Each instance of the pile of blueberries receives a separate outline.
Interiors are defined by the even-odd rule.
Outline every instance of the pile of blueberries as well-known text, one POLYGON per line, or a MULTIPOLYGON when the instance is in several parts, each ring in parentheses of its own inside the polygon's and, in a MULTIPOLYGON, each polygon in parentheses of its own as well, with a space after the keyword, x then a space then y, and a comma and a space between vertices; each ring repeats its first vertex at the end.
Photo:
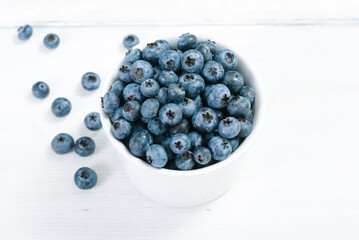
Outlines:
POLYGON ((218 49, 215 43, 211 40, 199 42, 195 35, 187 33, 179 37, 176 50, 165 40, 158 40, 149 44, 142 50, 132 47, 138 43, 136 35, 129 35, 125 37, 124 44, 127 48, 131 48, 126 54, 123 65, 119 68, 118 77, 109 90, 102 98, 103 111, 109 115, 111 122, 113 136, 122 142, 130 151, 133 155, 144 160, 154 167, 181 170, 187 170, 205 167, 228 158, 252 131, 253 107, 255 96, 254 89, 248 86, 244 86, 243 76, 237 71, 238 59, 234 52, 228 49, 218 49))
MULTIPOLYGON (((64 154, 68 153, 73 149, 79 155, 85 157, 91 155, 95 150, 95 142, 89 137, 81 137, 75 142, 72 136, 66 133, 61 133, 54 137, 51 143, 51 147, 54 152, 58 154, 64 154)), ((95 186, 97 182, 97 175, 95 171, 87 167, 82 167, 75 172, 74 179, 75 184, 81 189, 89 189, 95 186)), ((70 112, 72 107, 71 103, 67 98, 59 97, 54 100, 51 106, 52 113, 57 117, 66 117, 70 112)), ((81 82, 84 89, 90 91, 96 90, 100 85, 101 79, 96 73, 88 72, 83 75, 81 82)), ((95 112, 90 112, 84 119, 84 124, 88 129, 93 131, 101 129, 102 125, 99 113, 95 112)), ((35 83, 32 87, 32 93, 36 98, 43 99, 49 95, 50 91, 49 85, 41 81, 35 83)), ((60 42, 60 38, 54 32, 46 35, 43 42, 46 47, 50 49, 54 49, 57 48, 60 42)), ((18 38, 21 40, 27 40, 32 36, 33 30, 29 24, 18 28, 18 38)))

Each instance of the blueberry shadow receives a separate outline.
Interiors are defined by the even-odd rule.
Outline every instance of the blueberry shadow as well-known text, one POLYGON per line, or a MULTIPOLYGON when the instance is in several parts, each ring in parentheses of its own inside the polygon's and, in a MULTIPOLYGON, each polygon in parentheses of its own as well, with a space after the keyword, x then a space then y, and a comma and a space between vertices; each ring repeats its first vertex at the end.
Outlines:
POLYGON ((43 43, 42 41, 39 46, 39 51, 42 53, 49 54, 55 51, 56 51, 57 48, 53 49, 50 49, 46 47, 43 43))
POLYGON ((13 37, 13 41, 15 45, 24 45, 27 41, 28 43, 29 39, 27 40, 20 40, 18 37, 18 35, 14 35, 13 37))

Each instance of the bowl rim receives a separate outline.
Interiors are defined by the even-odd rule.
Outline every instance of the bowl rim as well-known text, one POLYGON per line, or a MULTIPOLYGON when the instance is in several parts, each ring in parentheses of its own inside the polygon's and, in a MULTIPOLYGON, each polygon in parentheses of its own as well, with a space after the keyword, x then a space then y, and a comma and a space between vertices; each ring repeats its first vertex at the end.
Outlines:
MULTIPOLYGON (((237 56, 239 61, 236 69, 235 70, 240 72, 243 76, 246 85, 252 86, 255 90, 256 96, 254 105, 255 109, 255 112, 252 124, 254 125, 251 133, 229 157, 212 165, 197 169, 189 170, 186 171, 161 168, 155 168, 141 159, 133 156, 123 143, 116 139, 112 134, 110 120, 108 115, 104 112, 100 102, 99 107, 99 112, 101 117, 103 128, 108 139, 122 157, 121 161, 130 161, 137 166, 143 169, 156 174, 171 176, 176 177, 205 175, 222 169, 235 161, 239 161, 240 157, 251 147, 253 143, 258 136, 262 127, 264 121, 265 105, 265 95, 262 84, 255 76, 248 66, 247 62, 243 61, 238 53, 232 50, 237 56)), ((116 62, 101 85, 99 93, 101 98, 108 91, 113 83, 118 79, 117 75, 119 67, 123 64, 123 57, 116 61, 116 62)), ((165 39, 173 46, 177 39, 170 37, 165 39)), ((135 48, 143 49, 146 45, 142 43, 134 47, 135 48)), ((199 41, 204 41, 209 38, 198 37, 199 41)), ((226 48, 221 45, 216 43, 220 50, 226 48)))

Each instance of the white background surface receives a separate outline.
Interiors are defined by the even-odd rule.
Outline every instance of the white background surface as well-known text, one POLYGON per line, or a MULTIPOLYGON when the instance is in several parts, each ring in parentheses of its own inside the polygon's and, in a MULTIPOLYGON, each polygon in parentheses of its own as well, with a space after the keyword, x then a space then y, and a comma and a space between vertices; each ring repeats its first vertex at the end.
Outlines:
POLYGON ((359 3, 355 1, 266 1, 179 1, 150 1, 144 2, 126 1, 62 1, 56 4, 52 1, 1 1, 0 7, 0 239, 222 239, 359 239, 359 157, 358 153, 359 91, 359 15, 359 3), (126 52, 121 44, 124 34, 135 33, 145 42, 177 35, 188 32, 208 37, 238 51, 254 73, 264 84, 267 100, 266 122, 259 138, 243 160, 236 185, 221 198, 210 204, 190 209, 177 209, 161 206, 145 198, 133 187, 124 174, 120 161, 102 131, 92 133, 83 126, 83 118, 89 112, 97 109, 99 94, 84 91, 80 84, 81 75, 88 71, 95 71, 104 79, 114 62, 126 52), (76 138, 86 135, 92 137, 97 143, 96 153, 86 159, 72 153, 63 156, 55 155, 50 148, 50 141, 58 132, 68 132, 76 138), (98 185, 90 191, 80 191, 73 183, 73 174, 81 166, 93 167, 99 175, 98 185), (73 103, 72 113, 64 119, 55 118, 50 111, 51 101, 59 96, 68 97, 73 103), (52 91, 46 100, 37 100, 31 94, 31 85, 38 80, 48 82, 52 91), (34 34, 28 42, 21 42, 16 39, 16 26, 27 23, 34 24, 34 34), (50 32, 56 32, 61 39, 60 47, 52 52, 42 46, 42 38, 50 32))

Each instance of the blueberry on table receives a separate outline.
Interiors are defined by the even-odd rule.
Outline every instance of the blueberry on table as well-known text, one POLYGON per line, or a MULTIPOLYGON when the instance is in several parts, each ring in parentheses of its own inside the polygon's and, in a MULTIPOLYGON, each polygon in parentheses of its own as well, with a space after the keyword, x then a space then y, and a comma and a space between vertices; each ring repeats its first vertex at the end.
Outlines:
POLYGON ((38 81, 40 82, 36 82, 32 87, 32 92, 35 97, 41 99, 45 98, 49 95, 50 89, 48 85, 44 82, 38 81))
POLYGON ((104 111, 104 112, 109 113, 109 114, 115 112, 113 111, 117 110, 120 104, 120 100, 119 98, 114 92, 110 91, 105 94, 103 98, 101 98, 102 107, 104 111))
POLYGON ((142 56, 142 51, 140 49, 136 48, 137 49, 131 49, 127 51, 125 55, 124 62, 128 64, 131 64, 139 60, 141 60, 142 56))
POLYGON ((59 36, 53 33, 50 33, 46 35, 43 41, 44 45, 48 48, 50 49, 54 49, 57 48, 60 42, 60 38, 58 37, 59 36))
POLYGON ((153 65, 158 65, 159 58, 163 51, 164 52, 166 49, 167 48, 163 45, 159 43, 148 43, 146 47, 143 49, 142 54, 142 58, 147 61, 153 65))
POLYGON ((182 119, 182 109, 179 105, 172 103, 168 103, 161 108, 159 113, 159 117, 162 122, 168 126, 174 126, 178 124, 182 119))
POLYGON ((77 187, 84 190, 93 188, 96 185, 97 181, 97 175, 95 171, 90 168, 86 167, 81 167, 83 168, 78 169, 75 174, 74 177, 74 181, 77 187))
POLYGON ((221 81, 224 75, 224 71, 223 66, 219 63, 215 61, 208 61, 204 66, 201 73, 202 73, 202 75, 206 81, 213 84, 213 83, 217 83, 221 81))
POLYGON ((205 165, 209 163, 212 158, 212 155, 209 149, 205 147, 201 146, 199 146, 199 147, 195 149, 193 153, 194 157, 194 159, 197 163, 201 165, 205 165))
POLYGON ((162 52, 159 58, 159 65, 162 70, 172 70, 175 72, 179 71, 181 67, 181 56, 177 51, 173 50, 167 50, 163 52, 162 52))
POLYGON ((146 161, 152 165, 153 167, 160 168, 164 167, 167 163, 168 159, 167 154, 165 150, 161 145, 157 144, 151 144, 146 151, 146 161))
POLYGON ((244 79, 242 75, 239 72, 235 71, 230 71, 226 72, 223 80, 223 84, 226 85, 231 92, 232 94, 236 95, 240 93, 240 89, 243 87, 244 83, 244 79))
POLYGON ((227 117, 219 122, 218 129, 219 134, 224 138, 229 139, 231 139, 237 136, 241 130, 241 124, 236 118, 232 117, 227 117))
POLYGON ((230 114, 235 117, 238 117, 244 114, 249 111, 250 111, 251 106, 250 102, 247 98, 240 96, 234 96, 228 103, 227 110, 229 113, 230 114))
POLYGON ((135 156, 140 157, 144 157, 149 146, 153 143, 153 139, 151 135, 148 131, 143 129, 138 131, 133 134, 130 140, 129 145, 130 152, 135 156))
POLYGON ((181 64, 184 71, 191 73, 199 73, 203 67, 204 63, 204 59, 202 54, 199 51, 192 49, 185 51, 182 57, 181 64))
POLYGON ((182 51, 185 51, 189 49, 193 49, 197 47, 198 41, 196 36, 192 34, 187 33, 182 35, 181 35, 178 40, 177 44, 177 48, 182 51))
POLYGON ((171 139, 170 147, 172 151, 176 154, 183 154, 191 149, 191 140, 186 134, 182 133, 177 133, 179 134, 174 135, 171 139))
POLYGON ((120 139, 124 139, 130 135, 132 128, 132 127, 131 123, 124 119, 120 119, 116 121, 112 124, 112 126, 111 131, 115 138, 120 139))
POLYGON ((193 126, 198 132, 203 133, 208 133, 213 131, 217 128, 218 124, 218 117, 216 112, 212 109, 207 107, 202 107, 204 108, 197 109, 192 118, 192 124, 193 126))
POLYGON ((20 26, 17 30, 18 34, 18 38, 21 40, 27 40, 31 37, 33 32, 33 28, 29 25, 23 25, 25 26, 20 26))
POLYGON ((71 102, 67 99, 62 97, 58 98, 56 98, 53 102, 51 108, 53 114, 57 117, 63 117, 69 114, 72 108, 71 102))
POLYGON ((228 142, 230 141, 218 136, 214 136, 214 137, 210 139, 208 143, 208 147, 210 150, 212 154, 213 159, 219 161, 225 160, 231 154, 232 150, 232 145, 228 142))
POLYGON ((239 95, 245 97, 249 100, 251 104, 253 104, 255 96, 255 92, 253 88, 248 86, 243 86, 240 90, 239 95))
POLYGON ((87 72, 82 76, 81 83, 84 89, 90 91, 92 91, 98 89, 100 85, 101 81, 99 75, 93 72, 87 72))
POLYGON ((231 50, 227 49, 218 50, 214 57, 214 60, 218 62, 223 66, 226 71, 233 70, 237 67, 238 61, 238 59, 236 55, 231 50))
POLYGON ((139 43, 139 39, 136 35, 132 34, 129 34, 125 36, 123 40, 123 44, 125 48, 129 49, 135 46, 139 43))
POLYGON ((94 131, 98 130, 102 128, 102 125, 100 116, 98 112, 92 112, 88 114, 87 114, 85 118, 84 119, 85 126, 90 130, 94 131))
POLYGON ((131 65, 130 70, 130 75, 132 79, 135 83, 141 84, 144 81, 148 79, 153 77, 153 69, 152 65, 148 62, 143 60, 138 60, 131 65))
POLYGON ((75 142, 74 149, 75 151, 79 156, 86 157, 92 154, 95 150, 95 142, 89 137, 81 137, 75 142))
POLYGON ((69 152, 73 149, 74 145, 74 139, 69 134, 65 133, 60 133, 54 137, 51 143, 51 147, 54 152, 58 154, 65 154, 69 152))
POLYGON ((180 170, 190 170, 194 168, 195 164, 195 162, 193 154, 191 152, 187 152, 181 155, 176 155, 175 162, 176 167, 180 170))

